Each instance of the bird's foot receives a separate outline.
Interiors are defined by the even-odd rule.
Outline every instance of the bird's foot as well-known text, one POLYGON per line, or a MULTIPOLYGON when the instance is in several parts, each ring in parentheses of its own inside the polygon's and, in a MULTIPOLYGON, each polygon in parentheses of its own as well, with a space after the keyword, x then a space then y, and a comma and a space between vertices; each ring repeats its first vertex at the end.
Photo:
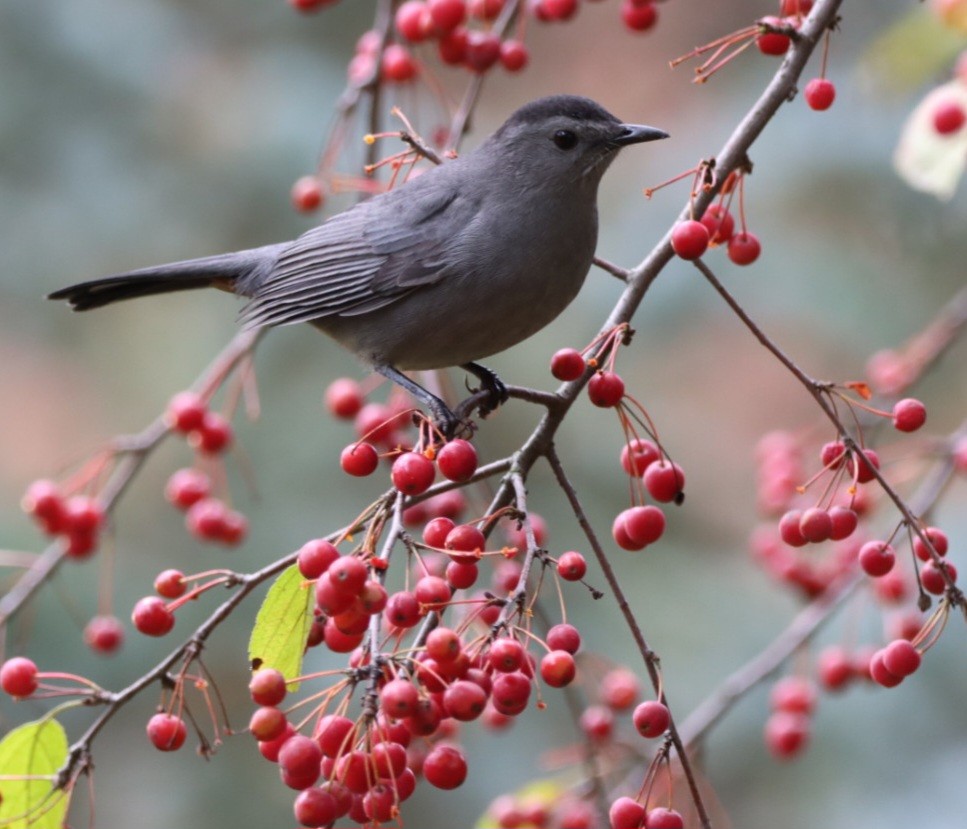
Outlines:
POLYGON ((472 362, 460 366, 480 380, 481 385, 480 389, 470 390, 474 392, 485 391, 489 397, 478 405, 479 417, 484 418, 501 405, 506 402, 509 396, 506 386, 494 372, 482 365, 472 362))

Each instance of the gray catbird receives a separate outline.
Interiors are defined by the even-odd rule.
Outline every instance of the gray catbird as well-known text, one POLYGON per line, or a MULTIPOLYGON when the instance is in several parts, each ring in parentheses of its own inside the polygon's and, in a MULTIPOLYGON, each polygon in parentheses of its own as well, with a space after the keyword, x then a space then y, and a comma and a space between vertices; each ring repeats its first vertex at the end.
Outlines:
POLYGON ((448 406, 399 371, 461 366, 479 378, 495 407, 507 394, 496 375, 474 362, 520 342, 551 322, 576 296, 590 268, 597 241, 597 188, 604 172, 622 146, 668 137, 653 127, 624 124, 591 99, 560 94, 539 99, 520 108, 475 150, 434 168, 396 188, 353 207, 290 242, 132 271, 75 285, 50 294, 51 299, 66 299, 75 310, 86 310, 128 298, 201 287, 217 287, 251 299, 240 314, 247 326, 310 322, 426 403, 447 434, 458 426, 448 406))

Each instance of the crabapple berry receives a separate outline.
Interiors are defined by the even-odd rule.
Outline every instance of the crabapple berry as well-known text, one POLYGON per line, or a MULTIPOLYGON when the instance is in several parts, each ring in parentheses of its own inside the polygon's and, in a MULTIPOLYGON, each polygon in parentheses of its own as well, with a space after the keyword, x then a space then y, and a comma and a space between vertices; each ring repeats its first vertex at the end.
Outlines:
POLYGON ((734 219, 730 212, 721 204, 713 204, 706 209, 700 221, 707 229, 709 233, 709 245, 726 244, 734 234, 734 219))
POLYGON ((926 408, 921 401, 911 398, 905 398, 895 404, 892 411, 892 416, 894 428, 903 432, 914 432, 923 426, 926 420, 926 408))
POLYGON ((644 825, 645 829, 684 829, 684 820, 680 813, 675 810, 663 807, 656 807, 648 811, 644 825))
POLYGON ((865 460, 858 460, 851 455, 848 462, 848 468, 851 474, 855 474, 856 479, 858 483, 866 483, 874 479, 875 475, 870 469, 870 465, 875 469, 879 470, 879 458, 877 453, 872 449, 861 450, 865 460))
POLYGON ((604 408, 616 407, 623 397, 625 388, 624 383, 620 376, 613 372, 599 371, 590 379, 587 388, 589 398, 594 405, 604 408))
POLYGON ((284 782, 292 788, 305 789, 313 785, 320 775, 320 765, 322 758, 322 751, 317 741, 307 736, 297 733, 284 742, 279 752, 278 761, 284 782))
POLYGON ((174 569, 168 569, 161 572, 156 578, 154 582, 154 588, 157 593, 164 598, 173 599, 178 598, 186 593, 187 585, 184 575, 181 571, 174 569))
POLYGON ((836 93, 835 86, 832 82, 824 78, 814 78, 807 83, 804 92, 804 96, 807 103, 810 108, 817 111, 823 111, 829 109, 834 102, 836 93))
POLYGON ((582 376, 586 368, 586 363, 580 352, 572 348, 564 348, 559 350, 552 356, 550 366, 552 375, 557 379, 565 382, 575 380, 582 376))
POLYGON ((831 520, 831 529, 829 539, 836 541, 842 540, 850 536, 855 531, 858 524, 858 514, 852 509, 839 506, 834 506, 829 509, 828 513, 831 520))
POLYGON ((599 705, 590 705, 584 710, 579 719, 579 724, 583 732, 592 740, 600 742, 609 740, 613 734, 614 722, 614 714, 609 708, 599 705))
POLYGON ((395 459, 391 471, 391 479, 397 490, 407 495, 413 496, 421 494, 429 488, 435 476, 435 468, 432 461, 422 454, 417 452, 404 452, 395 459))
POLYGON ((263 668, 254 673, 249 683, 249 692, 253 702, 261 706, 277 706, 284 700, 287 691, 285 678, 280 671, 272 668, 263 668))
POLYGON ((801 528, 802 511, 793 509, 788 511, 782 515, 779 521, 779 533, 783 542, 792 547, 803 547, 807 542, 806 538, 802 535, 801 528))
POLYGON ((184 744, 187 734, 187 730, 183 720, 175 715, 166 713, 159 713, 152 716, 149 720, 146 727, 147 735, 154 746, 161 751, 174 751, 178 749, 184 744))
POLYGON ((446 443, 437 453, 436 462, 441 473, 449 480, 456 482, 464 482, 470 479, 476 470, 478 461, 476 449, 468 441, 457 438, 446 443))
POLYGON ((478 30, 466 31, 464 61, 469 68, 479 73, 483 73, 489 69, 500 59, 500 39, 496 34, 478 30))
POLYGON ((810 718, 805 714, 783 711, 778 711, 771 714, 766 722, 764 730, 764 737, 767 748, 774 757, 781 760, 790 759, 801 753, 805 749, 810 733, 810 718))
POLYGON ((695 260, 702 256, 709 246, 710 236, 708 228, 701 222, 696 220, 688 220, 677 223, 671 234, 671 242, 674 252, 681 258, 687 260, 695 260))
POLYGON ((645 807, 634 799, 625 796, 617 798, 611 805, 609 811, 609 822, 612 829, 640 829, 644 826, 645 814, 645 807))
POLYGON ((802 514, 800 520, 800 533, 807 542, 814 543, 820 543, 829 539, 832 532, 832 519, 828 511, 817 507, 805 510, 802 514))
POLYGON ((529 54, 525 45, 521 42, 517 40, 504 40, 500 46, 500 61, 502 66, 509 72, 517 72, 525 68, 529 60, 529 54))
POLYGON ((565 650, 573 655, 580 649, 581 639, 579 631, 572 625, 565 623, 561 623, 553 626, 549 629, 546 638, 547 646, 552 650, 565 650))
POLYGON ((183 468, 174 472, 168 480, 165 489, 165 498, 178 509, 186 510, 197 502, 210 495, 212 486, 211 480, 208 475, 199 469, 191 468, 183 468))
POLYGON ((280 709, 269 706, 261 706, 254 711, 249 722, 249 731, 260 742, 270 741, 282 735, 286 729, 287 722, 286 715, 280 709))
POLYGON ((563 687, 571 683, 576 675, 576 666, 572 654, 563 650, 554 650, 545 655, 541 660, 540 667, 541 677, 547 685, 557 688, 563 687))
POLYGON ((469 680, 458 680, 451 683, 446 689, 443 696, 444 708, 448 716, 460 721, 470 721, 479 717, 485 711, 488 696, 486 691, 478 684, 469 680))
POLYGON ((821 652, 817 659, 817 675, 824 689, 831 691, 842 690, 853 677, 853 670, 851 662, 846 652, 840 646, 830 646, 821 652))
POLYGON ((234 438, 234 433, 230 422, 222 415, 216 412, 206 411, 203 416, 201 425, 189 433, 189 444, 195 449, 204 454, 214 455, 222 453, 229 448, 234 438))
POLYGON ((651 505, 633 507, 625 510, 616 517, 612 527, 612 534, 617 544, 624 549, 631 551, 641 550, 661 537, 665 528, 665 516, 658 507, 651 505))
POLYGON ((942 573, 941 566, 952 582, 956 582, 957 576, 957 571, 954 565, 949 562, 943 562, 938 566, 932 559, 924 564, 920 571, 920 576, 921 582, 925 590, 930 593, 936 595, 941 595, 945 592, 947 585, 942 573))
POLYGON ((441 744, 435 746, 425 758, 422 771, 425 779, 432 785, 438 788, 447 790, 457 788, 465 781, 467 774, 467 763, 462 753, 456 747, 441 744))
POLYGON ((656 738, 665 732, 670 724, 670 714, 668 708, 663 704, 654 700, 649 700, 641 703, 636 707, 632 715, 632 720, 636 729, 644 738, 656 738))
POLYGON ((600 695, 603 702, 610 708, 617 711, 622 711, 630 709, 638 699, 641 690, 638 678, 632 670, 620 667, 609 671, 603 676, 600 686, 600 695))
MULTIPOLYGON (((924 535, 927 537, 935 552, 942 557, 946 555, 949 547, 949 541, 947 535, 940 529, 936 527, 927 527, 924 531, 924 535)), ((925 562, 931 560, 931 554, 929 548, 919 536, 915 535, 913 541, 913 551, 919 559, 925 562)))
POLYGON ((298 552, 297 562, 301 575, 305 578, 311 580, 317 579, 328 570, 329 566, 339 558, 340 554, 334 545, 325 539, 314 539, 305 543, 298 552))
POLYGON ((660 452, 657 447, 652 441, 643 439, 634 439, 623 447, 620 456, 621 466, 628 475, 641 476, 650 464, 660 459, 660 452))
POLYGON ((564 579, 568 581, 578 581, 582 579, 586 572, 587 566, 585 558, 578 552, 571 551, 563 553, 558 559, 557 566, 557 573, 564 579))
POLYGON ((901 683, 904 677, 898 675, 888 670, 883 661, 884 653, 883 649, 874 653, 870 661, 869 668, 870 677, 873 681, 882 686, 888 688, 895 687, 901 683))
POLYGON ((397 628, 407 629, 413 627, 419 620, 421 615, 419 603, 414 594, 407 591, 399 591, 388 598, 386 606, 383 612, 387 623, 397 628))
MULTIPOLYGON (((789 48, 791 41, 788 36, 781 33, 763 30, 756 38, 756 44, 761 53, 771 56, 782 56, 789 48)), ((783 25, 784 21, 774 16, 763 17, 761 22, 764 26, 779 27, 783 25)))
POLYGON ((336 800, 330 792, 320 787, 313 787, 302 790, 295 800, 293 808, 296 820, 304 827, 314 827, 331 825, 338 817, 336 800))
POLYGON ((384 685, 380 692, 380 703, 382 711, 389 717, 393 719, 401 719, 414 714, 418 703, 419 693, 415 685, 405 679, 395 679, 384 685))
POLYGON ((774 685, 770 694, 770 704, 774 710, 805 714, 809 715, 813 712, 817 699, 816 690, 811 681, 803 677, 797 676, 785 676, 774 685))
POLYGON ((25 657, 12 657, 4 662, 0 669, 0 688, 11 696, 19 698, 29 697, 38 688, 37 667, 33 661, 25 657))
POLYGON ((742 231, 733 235, 728 242, 727 253, 730 260, 735 264, 742 266, 752 264, 759 256, 761 252, 761 244, 755 235, 746 231, 742 231))
POLYGON ((370 475, 378 467, 379 457, 377 451, 369 442, 359 442, 345 447, 340 454, 340 465, 344 472, 355 477, 364 477, 370 475))
POLYGON ((95 652, 107 654, 117 651, 123 643, 124 637, 124 629, 120 620, 112 615, 99 615, 92 618, 84 628, 83 637, 86 644, 95 652))
POLYGON ((207 410, 207 404, 201 396, 191 391, 182 391, 173 396, 168 404, 165 415, 165 423, 172 430, 187 434, 201 427, 207 410))
POLYGON ((950 135, 961 130, 967 120, 967 113, 962 105, 958 101, 948 100, 940 103, 934 110, 932 116, 932 121, 935 131, 941 135, 950 135))
POLYGON ((464 0, 427 0, 427 6, 432 23, 439 32, 444 33, 451 31, 461 24, 466 19, 466 8, 464 0))
POLYGON ((685 480, 684 472, 680 466, 665 459, 656 461, 651 464, 646 468, 643 478, 644 484, 650 495, 658 502, 673 502, 679 503, 683 495, 685 480))
POLYGON ((364 401, 364 396, 361 386, 357 381, 350 378, 339 378, 332 382, 325 391, 324 398, 324 404, 331 414, 340 419, 353 419, 362 408, 364 401))
POLYGON ((132 621, 136 629, 143 634, 160 637, 168 633, 173 627, 175 623, 175 616, 168 608, 164 600, 157 596, 150 596, 140 599, 134 606, 132 613, 132 621))
POLYGON ((657 21, 658 15, 654 2, 642 2, 642 0, 623 0, 620 12, 622 21, 628 29, 639 32, 651 29, 657 21))
POLYGON ((412 80, 418 74, 418 65, 408 50, 403 45, 390 43, 384 50, 381 61, 381 69, 383 77, 388 81, 402 83, 412 80))
POLYGON ((307 213, 317 210, 323 204, 324 194, 322 183, 316 175, 307 175, 299 178, 293 183, 290 192, 290 199, 295 210, 300 212, 307 213))
POLYGON ((891 545, 881 541, 873 540, 865 543, 858 552, 858 559, 860 566, 866 574, 872 577, 878 577, 888 574, 895 564, 895 552, 891 545))

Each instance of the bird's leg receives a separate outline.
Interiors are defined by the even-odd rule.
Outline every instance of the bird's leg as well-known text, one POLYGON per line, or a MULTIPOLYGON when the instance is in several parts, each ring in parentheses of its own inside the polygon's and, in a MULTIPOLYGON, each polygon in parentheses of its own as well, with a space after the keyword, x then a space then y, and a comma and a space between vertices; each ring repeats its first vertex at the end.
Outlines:
POLYGON ((461 421, 450 409, 444 401, 427 390, 392 366, 385 364, 378 364, 373 366, 375 371, 403 388, 427 406, 431 413, 436 425, 448 440, 454 436, 461 425, 461 421))
POLYGON ((488 393, 490 399, 479 407, 479 413, 481 417, 485 417, 508 399, 508 392, 506 386, 493 371, 477 363, 469 362, 460 367, 477 377, 481 382, 481 388, 488 393))

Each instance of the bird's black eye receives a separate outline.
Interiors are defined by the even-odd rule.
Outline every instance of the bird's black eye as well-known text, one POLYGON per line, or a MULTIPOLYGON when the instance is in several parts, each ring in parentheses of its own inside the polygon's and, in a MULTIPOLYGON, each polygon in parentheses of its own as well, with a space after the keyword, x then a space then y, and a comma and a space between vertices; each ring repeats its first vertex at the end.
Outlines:
POLYGON ((578 142, 578 138, 574 131, 562 129, 555 132, 552 139, 556 146, 563 150, 569 150, 574 148, 578 142))

